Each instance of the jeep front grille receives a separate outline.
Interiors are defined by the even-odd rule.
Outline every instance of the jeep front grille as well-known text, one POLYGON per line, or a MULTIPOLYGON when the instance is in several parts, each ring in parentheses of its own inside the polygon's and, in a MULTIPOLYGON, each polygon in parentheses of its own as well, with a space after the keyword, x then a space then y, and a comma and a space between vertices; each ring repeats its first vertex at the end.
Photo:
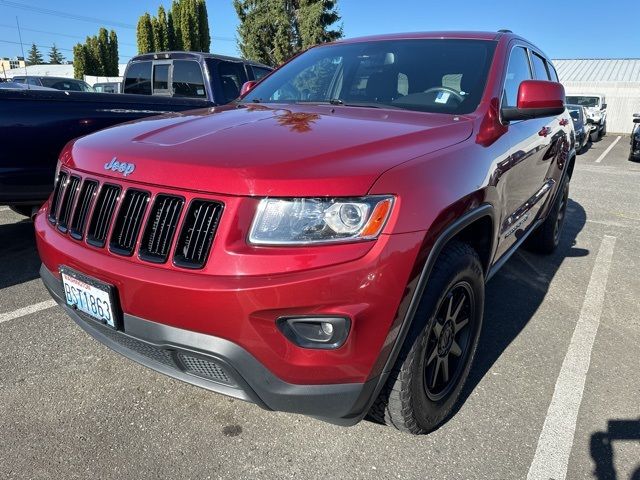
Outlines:
POLYGON ((79 195, 77 203, 70 227, 70 233, 72 237, 78 240, 82 239, 91 205, 98 186, 97 182, 90 180, 85 180, 79 195))
POLYGON ((62 194, 66 188, 66 184, 68 176, 65 172, 60 171, 56 180, 53 194, 51 198, 50 211, 48 217, 51 223, 55 224, 57 221, 57 216, 62 194))
POLYGON ((109 229, 119 196, 121 190, 118 186, 106 184, 102 187, 95 205, 93 215, 89 227, 87 235, 87 242, 92 245, 98 247, 104 247, 109 229))
POLYGON ((80 182, 80 178, 76 176, 71 176, 66 186, 65 185, 64 195, 62 195, 62 200, 59 211, 57 225, 61 231, 66 232, 72 209, 80 182))
POLYGON ((183 198, 162 194, 157 195, 146 226, 139 252, 140 258, 151 262, 160 263, 164 263, 167 259, 170 247, 172 244, 184 202, 183 198))
POLYGON ((178 242, 174 259, 175 264, 181 266, 188 268, 203 268, 209 253, 222 209, 222 205, 217 202, 198 200, 193 200, 186 215, 178 242))
POLYGON ((125 194, 120 206, 119 212, 116 218, 113 232, 111 237, 110 246, 110 250, 115 253, 128 256, 132 255, 141 226, 149 198, 149 193, 133 189, 129 189, 125 194))
POLYGON ((132 256, 136 251, 140 260, 159 264, 166 263, 173 251, 173 264, 181 268, 200 269, 206 265, 223 209, 223 203, 214 200, 192 199, 185 210, 186 198, 161 192, 153 193, 134 188, 127 188, 111 183, 102 184, 92 179, 83 179, 66 171, 60 171, 49 206, 48 219, 63 234, 69 234, 76 240, 86 239, 87 244, 103 249, 108 242, 109 251, 119 255, 132 256), (141 231, 142 237, 137 247, 141 231))

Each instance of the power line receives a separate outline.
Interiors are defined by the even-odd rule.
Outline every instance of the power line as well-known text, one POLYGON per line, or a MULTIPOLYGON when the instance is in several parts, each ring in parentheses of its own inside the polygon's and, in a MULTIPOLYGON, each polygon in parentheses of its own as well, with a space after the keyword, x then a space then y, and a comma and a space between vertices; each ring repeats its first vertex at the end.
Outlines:
MULTIPOLYGON (((85 40, 85 37, 77 35, 72 35, 61 33, 41 30, 26 28, 21 26, 20 29, 23 31, 27 31, 52 35, 69 38, 76 39, 85 40)), ((136 48, 137 46, 132 44, 124 43, 118 41, 119 46, 126 46, 136 48)), ((0 27, 15 29, 18 27, 12 25, 0 24, 0 27)))
MULTIPOLYGON (((0 39, 0 42, 18 45, 25 46, 31 46, 32 44, 0 39)), ((50 46, 46 46, 33 43, 35 46, 43 49, 47 49, 51 47, 50 46)), ((66 51, 73 52, 73 49, 70 49, 61 47, 57 47, 59 51, 60 50, 66 51)), ((124 58, 128 59, 132 58, 132 56, 120 55, 119 56, 120 58, 124 58)))
MULTIPOLYGON (((61 11, 27 5, 17 2, 9 0, 0 0, 0 4, 37 13, 56 16, 69 19, 119 27, 129 29, 137 29, 134 25, 124 23, 115 21, 102 19, 94 17, 83 16, 61 11)), ((229 42, 234 42, 237 40, 231 37, 217 36, 213 35, 209 37, 213 40, 229 42)), ((39 33, 52 33, 43 31, 39 33)))
POLYGON ((15 8, 42 14, 56 16, 69 19, 114 26, 130 29, 134 29, 137 28, 133 25, 120 22, 93 17, 78 15, 66 12, 23 4, 18 2, 7 0, 0 0, 0 4, 15 8))

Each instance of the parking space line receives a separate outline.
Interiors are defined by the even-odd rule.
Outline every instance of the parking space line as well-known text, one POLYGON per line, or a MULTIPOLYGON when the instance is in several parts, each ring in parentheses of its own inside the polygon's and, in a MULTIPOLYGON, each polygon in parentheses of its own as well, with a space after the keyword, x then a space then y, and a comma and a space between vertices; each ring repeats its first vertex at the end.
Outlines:
POLYGON ((5 322, 19 318, 33 313, 47 309, 57 305, 56 301, 52 300, 48 300, 33 305, 18 309, 14 311, 0 314, 0 324, 5 322))
POLYGON ((527 480, 564 480, 566 476, 569 459, 573 444, 578 413, 582 399, 586 378, 590 363, 592 349, 599 325, 604 302, 605 292, 615 245, 616 237, 605 235, 600 245, 585 296, 584 302, 556 383, 554 392, 539 439, 534 457, 527 476, 527 480))
POLYGON ((613 148, 621 138, 621 136, 617 136, 617 137, 605 151, 599 156, 595 162, 596 163, 600 163, 605 157, 613 148))

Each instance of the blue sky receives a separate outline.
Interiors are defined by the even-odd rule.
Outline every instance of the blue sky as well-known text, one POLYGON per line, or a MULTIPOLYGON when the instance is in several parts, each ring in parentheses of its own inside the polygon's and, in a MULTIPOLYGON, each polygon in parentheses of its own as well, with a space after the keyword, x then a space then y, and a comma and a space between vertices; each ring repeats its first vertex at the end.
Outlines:
MULTIPOLYGON (((339 5, 345 36, 350 37, 380 33, 409 31, 462 29, 469 30, 495 30, 508 27, 536 44, 553 58, 612 58, 640 57, 640 36, 638 32, 637 2, 626 0, 603 1, 595 0, 544 2, 539 1, 465 0, 450 3, 425 0, 340 0, 339 5)), ((136 53, 134 28, 126 28, 136 24, 138 17, 146 11, 155 12, 159 4, 170 5, 170 0, 110 0, 97 2, 93 0, 0 0, 0 57, 21 55, 15 16, 20 20, 23 43, 43 45, 44 53, 54 41, 66 57, 72 58, 71 49, 75 43, 96 32, 101 25, 115 29, 118 34, 122 64, 136 53), (53 10, 78 16, 100 18, 102 22, 80 20, 34 11, 38 9, 53 10)), ((213 37, 212 52, 237 56, 235 37, 238 22, 231 0, 207 0, 211 32, 213 37)))

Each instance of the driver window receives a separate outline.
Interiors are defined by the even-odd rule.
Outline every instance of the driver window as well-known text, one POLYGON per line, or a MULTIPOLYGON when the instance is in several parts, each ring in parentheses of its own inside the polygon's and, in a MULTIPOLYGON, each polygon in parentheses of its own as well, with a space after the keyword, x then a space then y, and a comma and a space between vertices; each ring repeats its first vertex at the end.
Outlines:
POLYGON ((336 86, 336 75, 341 66, 343 61, 342 57, 331 57, 323 59, 317 63, 303 70, 277 90, 273 94, 269 99, 276 101, 329 101, 333 96, 331 90, 337 90, 336 86))
POLYGON ((503 94, 502 107, 517 107, 517 98, 519 86, 522 81, 532 79, 528 57, 525 49, 521 47, 515 47, 512 51, 509 59, 503 94))

